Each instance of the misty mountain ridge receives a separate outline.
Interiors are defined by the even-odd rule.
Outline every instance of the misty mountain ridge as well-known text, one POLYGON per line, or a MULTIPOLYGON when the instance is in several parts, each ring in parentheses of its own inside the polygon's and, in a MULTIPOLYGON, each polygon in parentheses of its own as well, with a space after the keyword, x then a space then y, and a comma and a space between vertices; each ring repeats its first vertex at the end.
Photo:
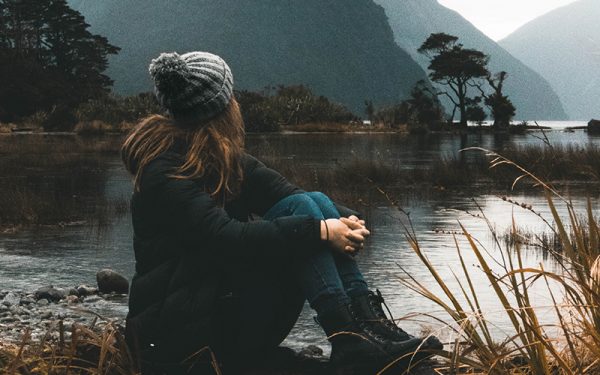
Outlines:
MULTIPOLYGON (((467 48, 472 48, 482 51, 490 56, 489 69, 494 73, 504 70, 508 72, 509 76, 505 84, 505 91, 516 106, 517 112, 516 118, 524 120, 565 120, 567 116, 559 98, 551 86, 542 76, 510 54, 459 14, 441 5, 435 0, 373 0, 385 9, 397 43, 406 51, 426 70, 430 60, 416 51, 430 34, 442 32, 459 37, 459 41, 467 48)), ((474 89, 473 96, 478 93, 474 89)))
POLYGON ((150 90, 152 86, 147 71, 148 62, 162 51, 186 52, 196 50, 205 50, 221 55, 232 67, 236 89, 260 90, 269 85, 305 84, 315 92, 347 106, 357 114, 363 115, 366 100, 371 100, 378 105, 392 104, 408 97, 411 89, 418 80, 426 79, 426 73, 408 54, 395 44, 392 31, 381 8, 369 0, 222 0, 217 2, 208 0, 166 2, 158 0, 102 0, 71 0, 70 4, 84 15, 93 32, 106 36, 112 43, 122 48, 120 54, 111 58, 108 74, 115 80, 115 91, 126 95, 150 90))
POLYGON ((499 43, 507 50, 537 71, 549 81, 561 98, 570 117, 579 120, 587 120, 600 117, 600 0, 581 0, 554 10, 526 24, 504 39, 499 43))

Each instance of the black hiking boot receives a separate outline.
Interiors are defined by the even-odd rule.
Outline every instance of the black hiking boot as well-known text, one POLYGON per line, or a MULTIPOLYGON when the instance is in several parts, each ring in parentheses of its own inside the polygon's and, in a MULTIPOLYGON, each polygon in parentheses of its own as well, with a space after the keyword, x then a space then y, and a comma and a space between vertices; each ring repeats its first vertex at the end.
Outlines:
POLYGON ((397 325, 393 319, 388 318, 384 311, 382 306, 387 306, 379 290, 376 290, 376 294, 370 291, 368 293, 352 298, 352 305, 362 323, 363 324, 371 326, 371 329, 381 335, 393 341, 403 341, 415 338, 399 327, 397 325))
POLYGON ((413 338, 401 341, 394 341, 376 332, 360 320, 350 304, 340 307, 318 318, 318 322, 322 327, 327 335, 332 347, 330 358, 331 365, 338 370, 345 368, 354 370, 371 372, 400 358, 411 358, 423 343, 423 339, 413 338))
MULTIPOLYGON (((402 342, 416 337, 409 334, 398 326, 393 319, 392 315, 383 298, 380 291, 377 288, 376 293, 370 291, 360 296, 352 298, 351 304, 353 309, 358 317, 360 325, 365 329, 369 329, 389 340, 402 342), (384 313, 383 306, 385 306, 388 313, 389 317, 384 313)), ((415 358, 419 360, 432 356, 432 350, 441 350, 443 345, 436 336, 429 336, 422 341, 424 341, 415 358)))

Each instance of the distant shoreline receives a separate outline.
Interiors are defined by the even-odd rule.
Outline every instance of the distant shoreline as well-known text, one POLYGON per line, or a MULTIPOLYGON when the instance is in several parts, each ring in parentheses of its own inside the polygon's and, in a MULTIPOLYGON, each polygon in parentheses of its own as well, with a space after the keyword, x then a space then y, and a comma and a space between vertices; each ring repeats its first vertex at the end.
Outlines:
MULTIPOLYGON (((411 129, 405 124, 392 128, 378 124, 374 125, 352 125, 344 123, 312 123, 293 125, 282 125, 280 130, 272 132, 247 132, 247 134, 283 134, 287 135, 302 134, 407 134, 446 134, 466 132, 471 133, 483 132, 488 133, 513 133, 517 134, 525 131, 548 130, 562 130, 566 131, 587 130, 588 126, 584 125, 585 121, 539 121, 544 124, 551 123, 579 124, 578 125, 561 127, 544 125, 534 125, 518 123, 513 123, 508 129, 496 130, 490 124, 478 125, 470 124, 467 129, 455 127, 445 126, 438 130, 425 130, 425 128, 415 128, 411 129)), ((88 127, 82 126, 73 131, 45 131, 40 127, 32 127, 25 124, 5 123, 0 123, 0 136, 13 134, 20 135, 36 134, 43 135, 71 135, 94 136, 117 136, 127 134, 133 127, 134 123, 109 124, 98 121, 92 121, 88 127)))

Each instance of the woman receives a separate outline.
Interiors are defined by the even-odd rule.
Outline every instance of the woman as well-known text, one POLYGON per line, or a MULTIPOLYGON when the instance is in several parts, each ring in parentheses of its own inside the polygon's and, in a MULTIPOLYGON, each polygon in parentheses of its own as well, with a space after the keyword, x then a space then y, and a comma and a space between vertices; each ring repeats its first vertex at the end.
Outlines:
POLYGON ((230 69, 220 57, 203 51, 181 55, 166 52, 151 62, 150 71, 158 100, 168 112, 168 116, 154 115, 143 120, 131 133, 123 145, 123 161, 134 179, 135 190, 132 199, 136 273, 132 280, 127 323, 127 339, 135 353, 140 356, 145 372, 163 372, 167 363, 178 363, 208 346, 227 369, 243 367, 264 358, 274 351, 291 330, 306 299, 316 312, 319 322, 332 344, 331 362, 336 363, 362 362, 380 364, 422 347, 439 348, 439 341, 415 339, 387 319, 381 308, 381 297, 370 291, 352 256, 361 250, 369 232, 356 212, 334 203, 322 193, 308 193, 289 183, 279 174, 244 152, 244 128, 238 105, 233 96, 233 79, 230 69), (253 215, 261 216, 261 220, 248 220, 253 215))

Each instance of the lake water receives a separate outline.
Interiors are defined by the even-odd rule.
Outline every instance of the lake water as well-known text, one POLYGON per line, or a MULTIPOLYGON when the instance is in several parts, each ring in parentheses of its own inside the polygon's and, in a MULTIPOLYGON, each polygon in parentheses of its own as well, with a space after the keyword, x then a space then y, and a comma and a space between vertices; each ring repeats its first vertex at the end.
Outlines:
MULTIPOLYGON (((132 230, 129 215, 116 217, 100 230, 89 226, 41 227, 0 235, 0 289, 27 290, 50 284, 62 287, 71 287, 82 283, 95 284, 95 272, 103 268, 111 268, 129 277, 133 274, 132 230)), ((511 145, 541 144, 539 132, 522 135, 432 135, 421 137, 411 137, 393 134, 293 134, 249 135, 247 145, 249 152, 318 168, 326 168, 332 164, 357 159, 376 158, 408 167, 421 166, 426 169, 428 162, 440 156, 454 155, 462 148, 475 146, 498 150, 511 145)), ((454 238, 460 223, 494 255, 498 252, 487 224, 477 214, 479 208, 491 220, 496 231, 502 234, 510 228, 513 217, 521 228, 540 233, 548 230, 537 216, 502 200, 484 188, 476 191, 455 191, 423 198, 412 195, 401 195, 400 205, 410 216, 422 248, 452 286, 458 286, 451 273, 460 271, 454 238)), ((392 207, 382 206, 371 209, 369 225, 373 233, 364 252, 356 258, 370 285, 381 290, 396 318, 425 313, 445 318, 439 308, 402 285, 398 279, 405 278, 401 267, 425 285, 435 288, 432 278, 410 248, 402 225, 407 223, 406 215, 392 207)), ((103 158, 101 166, 105 171, 103 193, 106 199, 127 199, 131 193, 131 181, 115 155, 103 158)), ((496 325, 500 336, 508 326, 500 317, 498 305, 484 276, 475 267, 476 260, 462 236, 457 235, 467 266, 474 270, 475 285, 481 290, 482 305, 496 325)), ((327 343, 319 327, 313 322, 311 311, 307 306, 286 343, 294 348, 317 343, 327 349, 327 343)), ((556 123, 546 134, 553 144, 600 145, 600 138, 589 136, 584 131, 564 132, 565 126, 581 126, 581 123, 556 123)), ((547 218, 551 219, 544 198, 534 193, 512 195, 507 193, 512 199, 530 204, 547 218)), ((529 248, 525 253, 525 263, 536 267, 541 261, 549 270, 555 266, 542 252, 529 248)), ((124 316, 127 310, 126 305, 108 302, 99 306, 99 314, 124 316)), ((409 331, 418 332, 422 327, 431 325, 431 320, 424 317, 414 317, 401 325, 409 331)), ((541 306, 548 305, 543 289, 534 289, 534 300, 541 306)), ((598 196, 592 196, 593 209, 598 209, 598 196)), ((5 142, 13 142, 9 137, 0 137, 0 146, 5 142)), ((576 205, 582 206, 585 198, 575 198, 576 205)), ((440 334, 448 339, 445 331, 440 334)))

